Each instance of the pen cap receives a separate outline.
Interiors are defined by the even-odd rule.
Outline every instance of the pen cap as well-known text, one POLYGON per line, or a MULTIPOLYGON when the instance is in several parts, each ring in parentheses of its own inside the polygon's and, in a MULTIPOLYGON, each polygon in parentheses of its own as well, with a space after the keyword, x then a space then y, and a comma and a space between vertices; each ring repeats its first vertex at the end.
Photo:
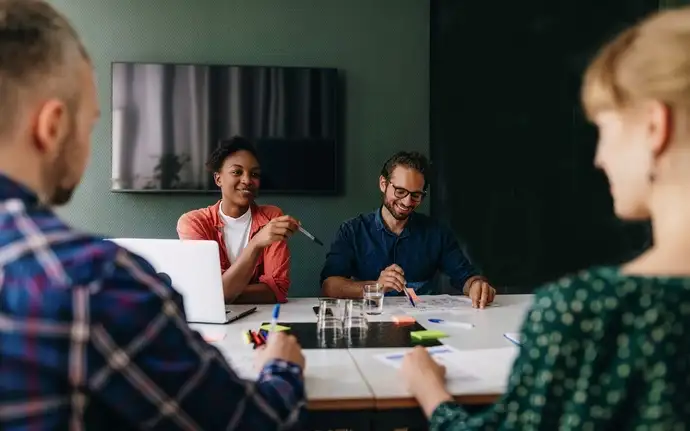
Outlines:
POLYGON ((279 315, 280 311, 280 304, 275 304, 274 308, 273 309, 272 317, 273 319, 277 319, 279 315))

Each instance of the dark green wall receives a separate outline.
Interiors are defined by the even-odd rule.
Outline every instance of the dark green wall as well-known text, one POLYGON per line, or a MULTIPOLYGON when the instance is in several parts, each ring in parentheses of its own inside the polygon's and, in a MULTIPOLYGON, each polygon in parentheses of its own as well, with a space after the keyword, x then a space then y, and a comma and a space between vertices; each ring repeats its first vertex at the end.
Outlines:
POLYGON ((671 8, 675 7, 682 6, 690 5, 690 0, 660 0, 660 4, 662 8, 671 8))
MULTIPOLYGON (((174 238, 176 219, 182 212, 214 203, 216 196, 157 195, 153 196, 118 194, 109 192, 111 163, 110 65, 112 61, 171 62, 334 67, 341 69, 345 77, 345 115, 346 191, 344 196, 333 198, 281 197, 264 196, 261 201, 278 205, 285 211, 300 218, 307 229, 329 243, 340 221, 375 207, 378 202, 377 173, 386 156, 399 149, 428 150, 428 99, 429 9, 427 0, 52 0, 53 4, 66 13, 80 32, 94 60, 104 117, 93 134, 93 154, 87 173, 71 204, 60 211, 61 215, 77 227, 110 236, 174 238)), ((300 235, 291 240, 293 281, 291 291, 292 296, 312 296, 318 293, 318 275, 326 250, 315 246, 300 235)))

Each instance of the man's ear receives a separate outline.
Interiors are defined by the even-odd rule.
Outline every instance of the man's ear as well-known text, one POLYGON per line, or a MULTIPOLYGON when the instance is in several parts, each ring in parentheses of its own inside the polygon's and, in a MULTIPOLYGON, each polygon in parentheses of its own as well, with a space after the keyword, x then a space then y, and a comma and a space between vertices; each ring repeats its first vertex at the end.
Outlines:
POLYGON ((38 150, 52 158, 57 157, 60 151, 60 147, 66 138, 70 133, 71 123, 69 119, 70 114, 66 105, 63 101, 56 99, 50 99, 42 105, 36 117, 34 127, 35 144, 38 150))
POLYGON ((217 186, 220 187, 222 186, 222 184, 221 180, 220 175, 218 172, 214 172, 213 177, 214 175, 214 181, 217 186))
POLYGON ((381 175, 379 178, 379 186, 381 193, 385 193, 387 184, 387 181, 385 177, 381 175))

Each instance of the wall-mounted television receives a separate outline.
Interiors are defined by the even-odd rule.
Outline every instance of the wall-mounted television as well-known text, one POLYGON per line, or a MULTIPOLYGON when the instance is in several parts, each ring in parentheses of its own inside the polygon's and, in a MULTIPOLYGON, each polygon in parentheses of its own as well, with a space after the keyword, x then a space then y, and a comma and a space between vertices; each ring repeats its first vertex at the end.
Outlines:
POLYGON ((240 136, 250 139, 256 146, 262 168, 262 191, 268 193, 337 195, 341 190, 342 178, 338 116, 339 72, 333 68, 316 68, 116 62, 112 64, 112 163, 111 190, 121 192, 214 192, 218 190, 205 166, 206 159, 222 139, 240 136))

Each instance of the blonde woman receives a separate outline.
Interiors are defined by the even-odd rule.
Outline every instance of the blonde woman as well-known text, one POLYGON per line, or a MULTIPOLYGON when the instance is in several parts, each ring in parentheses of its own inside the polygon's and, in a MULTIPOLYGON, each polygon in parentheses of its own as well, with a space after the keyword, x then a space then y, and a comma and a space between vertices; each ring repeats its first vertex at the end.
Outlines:
POLYGON ((522 328, 523 345, 512 371, 507 392, 498 403, 477 416, 469 416, 444 389, 444 372, 423 349, 416 349, 404 359, 402 373, 435 430, 486 429, 668 430, 690 428, 690 222, 690 7, 658 14, 625 31, 601 51, 586 72, 582 94, 587 115, 599 128, 599 140, 595 163, 608 175, 617 215, 625 220, 652 218, 654 246, 639 258, 619 268, 593 268, 539 290, 522 328))

